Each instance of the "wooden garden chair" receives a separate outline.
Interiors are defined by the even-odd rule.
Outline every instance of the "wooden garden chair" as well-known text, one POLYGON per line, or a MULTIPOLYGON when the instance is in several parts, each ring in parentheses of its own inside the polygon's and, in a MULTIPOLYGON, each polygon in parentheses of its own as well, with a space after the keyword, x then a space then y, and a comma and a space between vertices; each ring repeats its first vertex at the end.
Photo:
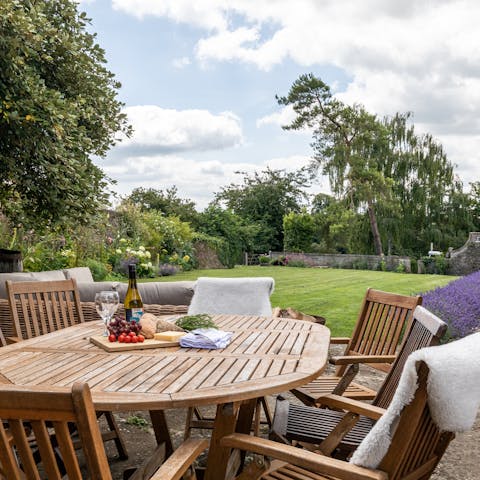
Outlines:
MULTIPOLYGON (((369 468, 334 458, 327 457, 316 453, 264 439, 254 437, 243 434, 232 434, 220 440, 223 446, 264 455, 275 459, 270 465, 268 460, 262 465, 258 463, 254 464, 236 478, 254 480, 258 479, 307 480, 425 480, 430 477, 455 434, 440 430, 432 419, 428 403, 427 380, 429 370, 425 362, 417 362, 418 387, 410 404, 402 409, 398 421, 393 427, 391 442, 378 466, 369 468)), ((382 414, 381 409, 363 403, 356 413, 371 416, 374 420, 382 414)), ((370 447, 371 453, 376 447, 377 451, 382 446, 370 447)), ((350 400, 341 397, 345 402, 350 400)))
MULTIPOLYGON (((7 281, 6 286, 15 337, 6 339, 10 342, 29 339, 67 327, 84 322, 84 318, 80 298, 75 279, 68 280, 23 282, 15 282, 7 281)), ((120 458, 125 459, 129 457, 113 412, 99 412, 99 416, 104 415, 109 430, 102 433, 104 441, 114 441, 120 458)))
MULTIPOLYGON (((71 390, 50 392, 40 389, 25 388, 9 385, 0 385, 0 478, 11 480, 46 478, 50 480, 58 480, 65 478, 59 470, 56 457, 59 450, 69 480, 79 480, 86 478, 85 470, 89 473, 89 478, 97 480, 111 480, 112 476, 104 448, 88 384, 76 383, 71 390), (80 463, 70 435, 70 423, 75 425, 79 434, 84 460, 80 463), (29 436, 34 436, 41 459, 41 465, 34 457, 30 448, 24 422, 28 425, 29 436)), ((209 445, 206 439, 190 439, 185 442, 161 465, 164 459, 161 447, 156 450, 154 457, 130 479, 177 480, 186 472, 194 460, 209 445)))
POLYGON ((412 317, 412 313, 416 306, 421 304, 422 300, 421 296, 407 296, 376 290, 369 288, 365 295, 354 330, 351 337, 335 337, 331 338, 331 344, 347 344, 342 356, 332 357, 329 362, 336 366, 335 375, 324 375, 299 388, 293 389, 292 393, 304 403, 308 405, 319 406, 319 398, 331 393, 359 400, 366 400, 373 399, 376 395, 375 391, 367 387, 352 381, 359 370, 359 364, 366 364, 370 367, 385 372, 390 371, 390 364, 395 360, 400 340, 412 317))
POLYGON ((280 397, 277 402, 271 434, 271 438, 287 443, 298 442, 304 444, 315 445, 313 448, 327 455, 345 458, 356 448, 373 426, 374 422, 371 418, 345 413, 344 409, 355 408, 363 415, 362 411, 375 412, 379 415, 389 406, 398 385, 406 360, 411 353, 425 347, 438 345, 448 326, 436 316, 423 307, 418 306, 414 312, 399 353, 396 359, 371 405, 355 400, 332 394, 319 398, 321 403, 325 408, 319 408, 308 406, 292 404, 280 397))

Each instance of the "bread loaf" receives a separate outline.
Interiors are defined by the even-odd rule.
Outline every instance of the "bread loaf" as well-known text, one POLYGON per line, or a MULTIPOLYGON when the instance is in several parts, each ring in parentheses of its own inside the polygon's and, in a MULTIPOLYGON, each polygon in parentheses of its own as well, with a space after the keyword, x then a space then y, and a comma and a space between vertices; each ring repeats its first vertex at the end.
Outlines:
POLYGON ((175 325, 175 323, 164 320, 150 313, 144 313, 141 318, 139 322, 141 326, 141 332, 146 339, 150 339, 154 338, 154 334, 159 332, 170 331, 176 331, 183 332, 183 329, 175 325))

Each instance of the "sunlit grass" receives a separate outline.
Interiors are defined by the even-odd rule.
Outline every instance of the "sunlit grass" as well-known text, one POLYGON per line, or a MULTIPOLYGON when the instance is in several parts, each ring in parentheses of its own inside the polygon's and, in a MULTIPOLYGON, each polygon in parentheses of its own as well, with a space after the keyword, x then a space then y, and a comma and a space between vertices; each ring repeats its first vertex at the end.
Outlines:
POLYGON ((350 334, 357 317, 366 290, 370 287, 381 290, 403 294, 418 294, 446 284, 457 278, 452 276, 410 274, 361 270, 282 267, 239 266, 233 269, 217 270, 196 270, 189 272, 182 272, 174 276, 157 278, 150 281, 168 281, 195 280, 200 276, 215 277, 244 277, 269 276, 275 278, 275 290, 271 298, 272 306, 292 307, 306 313, 317 314, 325 317, 333 335, 342 336, 350 334))

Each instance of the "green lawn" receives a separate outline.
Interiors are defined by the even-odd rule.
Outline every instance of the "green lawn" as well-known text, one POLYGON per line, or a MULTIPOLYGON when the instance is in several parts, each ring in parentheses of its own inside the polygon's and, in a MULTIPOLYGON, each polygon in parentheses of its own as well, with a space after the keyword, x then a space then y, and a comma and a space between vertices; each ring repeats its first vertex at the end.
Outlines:
POLYGON ((366 289, 372 287, 381 290, 404 294, 415 294, 425 292, 439 286, 443 286, 458 277, 451 276, 406 274, 361 270, 351 270, 312 268, 243 266, 239 266, 233 269, 219 270, 198 270, 180 273, 172 277, 164 277, 151 279, 157 281, 169 281, 194 280, 201 276, 219 277, 270 276, 275 279, 275 290, 271 298, 272 306, 286 307, 290 306, 303 312, 321 315, 327 319, 327 324, 335 336, 342 336, 350 334, 357 317, 366 289))

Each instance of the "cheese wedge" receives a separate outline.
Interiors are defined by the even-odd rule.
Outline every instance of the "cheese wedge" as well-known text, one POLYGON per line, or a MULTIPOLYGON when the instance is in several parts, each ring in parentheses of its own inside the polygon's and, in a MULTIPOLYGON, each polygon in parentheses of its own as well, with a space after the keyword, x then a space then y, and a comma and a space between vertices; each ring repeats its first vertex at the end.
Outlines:
POLYGON ((154 335, 154 339, 156 340, 171 341, 177 341, 186 334, 184 333, 186 332, 172 331, 165 331, 163 332, 155 333, 154 335))

